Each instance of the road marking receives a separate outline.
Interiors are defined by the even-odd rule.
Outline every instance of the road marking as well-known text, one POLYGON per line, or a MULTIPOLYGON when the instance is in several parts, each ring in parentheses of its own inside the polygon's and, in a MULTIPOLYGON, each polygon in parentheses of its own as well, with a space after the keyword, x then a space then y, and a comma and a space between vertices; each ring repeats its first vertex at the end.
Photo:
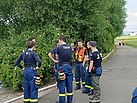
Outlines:
POLYGON ((108 70, 103 70, 103 72, 108 72, 108 70))

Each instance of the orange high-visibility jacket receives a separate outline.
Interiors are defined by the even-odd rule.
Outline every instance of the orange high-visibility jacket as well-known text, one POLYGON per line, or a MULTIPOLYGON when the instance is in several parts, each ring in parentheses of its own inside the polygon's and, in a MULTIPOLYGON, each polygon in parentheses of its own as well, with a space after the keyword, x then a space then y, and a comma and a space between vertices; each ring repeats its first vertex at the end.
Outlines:
POLYGON ((85 56, 84 53, 86 49, 87 48, 83 47, 79 50, 79 48, 77 48, 76 53, 76 59, 78 62, 82 62, 83 61, 85 56))

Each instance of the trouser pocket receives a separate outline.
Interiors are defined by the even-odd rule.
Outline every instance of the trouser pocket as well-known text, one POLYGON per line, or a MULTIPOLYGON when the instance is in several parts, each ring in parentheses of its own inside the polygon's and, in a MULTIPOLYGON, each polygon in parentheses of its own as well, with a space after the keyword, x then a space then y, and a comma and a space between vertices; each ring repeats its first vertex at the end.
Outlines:
POLYGON ((102 67, 98 67, 100 68, 96 68, 96 74, 97 76, 101 76, 102 74, 102 67))

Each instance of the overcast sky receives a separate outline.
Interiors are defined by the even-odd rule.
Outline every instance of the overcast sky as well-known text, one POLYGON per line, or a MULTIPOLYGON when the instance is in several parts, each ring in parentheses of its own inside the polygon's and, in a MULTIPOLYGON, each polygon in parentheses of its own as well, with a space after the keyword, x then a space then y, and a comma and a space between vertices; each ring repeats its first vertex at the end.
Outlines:
POLYGON ((127 20, 126 26, 124 30, 124 32, 131 31, 132 32, 133 31, 137 31, 137 0, 126 0, 127 2, 126 6, 125 6, 127 10, 127 14, 129 16, 125 19, 127 20))

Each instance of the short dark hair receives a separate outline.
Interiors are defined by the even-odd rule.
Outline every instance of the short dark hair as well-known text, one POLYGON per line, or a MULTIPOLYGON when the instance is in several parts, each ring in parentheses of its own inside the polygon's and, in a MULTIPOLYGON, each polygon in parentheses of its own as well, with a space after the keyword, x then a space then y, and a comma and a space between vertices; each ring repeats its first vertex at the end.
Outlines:
POLYGON ((28 41, 27 44, 28 48, 33 48, 31 47, 35 46, 35 42, 33 41, 28 41))
POLYGON ((62 41, 66 42, 66 37, 64 36, 60 36, 58 40, 64 40, 62 41))
POLYGON ((81 39, 79 39, 78 42, 82 42, 83 44, 83 40, 81 39))
POLYGON ((36 38, 33 37, 31 37, 27 40, 30 41, 31 41, 36 38))

